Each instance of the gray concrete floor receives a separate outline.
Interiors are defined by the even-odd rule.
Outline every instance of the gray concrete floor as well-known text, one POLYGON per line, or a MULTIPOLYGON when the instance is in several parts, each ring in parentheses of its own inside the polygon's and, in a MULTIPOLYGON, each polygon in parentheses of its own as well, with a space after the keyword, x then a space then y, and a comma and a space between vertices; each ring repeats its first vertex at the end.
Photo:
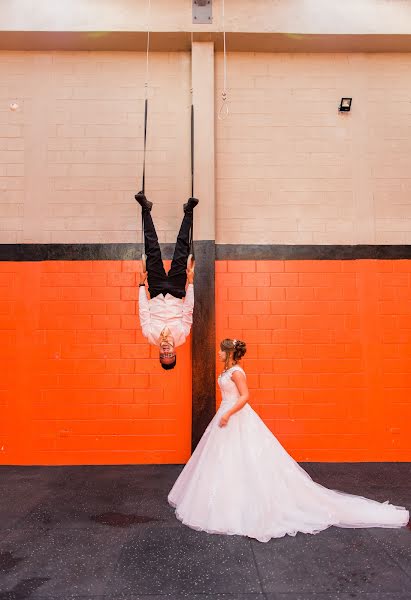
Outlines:
MULTIPOLYGON (((50 599, 57 600, 81 599, 120 600, 264 600, 411 600, 411 529, 345 529, 332 527, 316 535, 299 534, 263 543, 245 537, 212 535, 191 530, 177 520, 165 497, 183 467, 178 465, 123 465, 119 466, 18 467, 0 466, 0 600, 50 599)), ((411 463, 300 463, 314 479, 328 487, 404 506, 411 507, 411 463)))

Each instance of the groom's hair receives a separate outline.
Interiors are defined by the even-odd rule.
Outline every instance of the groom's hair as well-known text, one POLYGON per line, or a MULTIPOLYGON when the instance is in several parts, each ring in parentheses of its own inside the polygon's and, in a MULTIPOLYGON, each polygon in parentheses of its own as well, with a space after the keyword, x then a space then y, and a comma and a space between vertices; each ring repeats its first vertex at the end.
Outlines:
POLYGON ((160 357, 160 362, 163 369, 168 370, 173 369, 176 365, 176 355, 174 358, 174 362, 172 363, 166 364, 168 363, 163 363, 160 357))

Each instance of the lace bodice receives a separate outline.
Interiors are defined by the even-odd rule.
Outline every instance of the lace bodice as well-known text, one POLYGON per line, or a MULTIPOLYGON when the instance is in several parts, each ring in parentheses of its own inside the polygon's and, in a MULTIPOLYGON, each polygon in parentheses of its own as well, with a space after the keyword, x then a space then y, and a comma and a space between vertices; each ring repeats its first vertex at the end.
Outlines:
POLYGON ((232 374, 237 370, 242 372, 245 376, 244 370, 238 365, 234 365, 229 369, 219 375, 218 379, 218 383, 221 391, 222 397, 222 402, 227 401, 237 400, 240 395, 237 387, 235 383, 231 378, 232 374))

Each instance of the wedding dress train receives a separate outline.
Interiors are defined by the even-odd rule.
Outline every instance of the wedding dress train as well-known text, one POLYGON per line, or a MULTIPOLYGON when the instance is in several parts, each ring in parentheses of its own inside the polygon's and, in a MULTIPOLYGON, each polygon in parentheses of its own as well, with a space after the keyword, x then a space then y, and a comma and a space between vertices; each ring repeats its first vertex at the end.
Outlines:
POLYGON ((295 536, 297 532, 315 534, 333 525, 346 528, 381 527, 393 528, 406 526, 409 519, 409 512, 406 508, 390 504, 388 500, 382 503, 364 497, 327 488, 313 481, 307 472, 291 457, 257 414, 248 403, 239 411, 233 414, 225 427, 219 427, 220 417, 238 400, 239 392, 231 377, 235 370, 243 370, 237 364, 219 376, 218 382, 222 393, 222 402, 189 460, 184 467, 168 495, 168 503, 175 508, 176 517, 189 527, 210 533, 248 536, 264 542, 287 535, 295 536))

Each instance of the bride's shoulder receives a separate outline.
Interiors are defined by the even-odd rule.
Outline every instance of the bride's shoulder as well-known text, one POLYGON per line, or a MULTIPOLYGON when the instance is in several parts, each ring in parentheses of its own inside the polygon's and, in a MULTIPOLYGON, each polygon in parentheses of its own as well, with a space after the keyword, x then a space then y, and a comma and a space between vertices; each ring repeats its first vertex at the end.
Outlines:
POLYGON ((234 365, 228 369, 224 371, 219 374, 219 378, 226 376, 227 376, 230 380, 234 372, 238 371, 244 374, 245 377, 246 375, 246 374, 242 367, 239 366, 241 365, 234 365))
POLYGON ((234 372, 238 371, 242 373, 246 376, 246 374, 243 368, 239 365, 234 365, 231 369, 231 376, 234 372))

